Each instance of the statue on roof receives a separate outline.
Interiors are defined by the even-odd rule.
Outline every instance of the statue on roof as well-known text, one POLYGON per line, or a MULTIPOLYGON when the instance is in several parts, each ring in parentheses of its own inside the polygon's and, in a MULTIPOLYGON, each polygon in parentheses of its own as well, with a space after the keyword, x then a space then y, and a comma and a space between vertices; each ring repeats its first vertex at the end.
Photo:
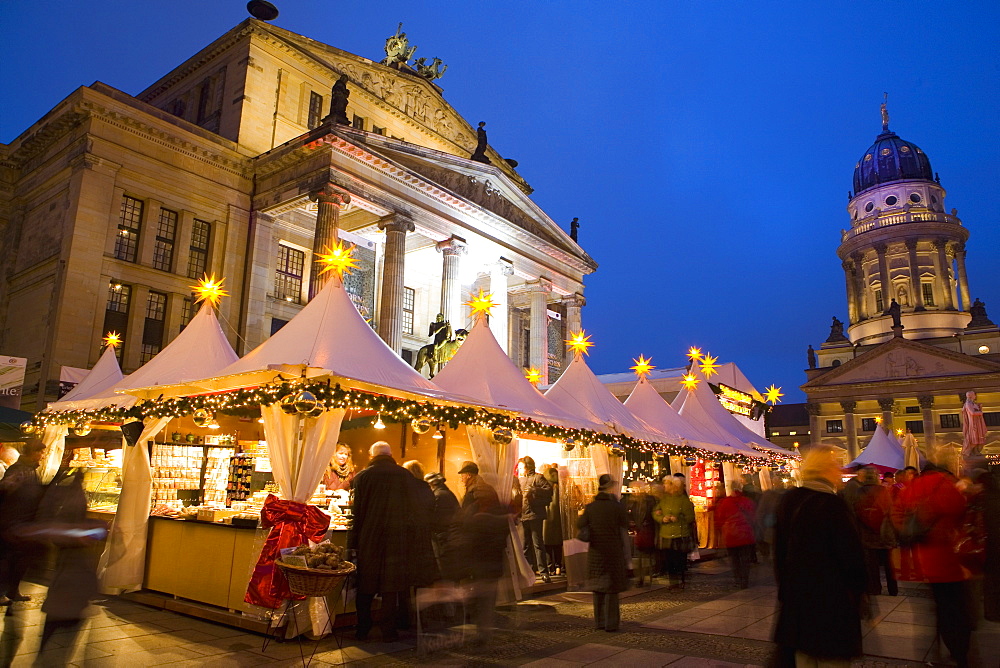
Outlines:
POLYGON ((815 369, 817 365, 817 360, 815 351, 810 343, 807 350, 807 358, 809 369, 815 369))
POLYGON ((883 128, 883 132, 889 132, 889 115, 887 109, 887 91, 884 94, 884 100, 880 107, 881 111, 882 122, 883 128))
POLYGON ((901 307, 894 297, 891 301, 890 305, 882 315, 888 315, 892 317, 892 328, 901 327, 901 307))
POLYGON ((396 34, 386 39, 384 50, 387 57, 381 61, 381 64, 396 67, 407 64, 412 57, 417 48, 416 46, 410 46, 405 32, 401 32, 403 23, 399 22, 396 34))
POLYGON ((434 57, 430 65, 426 65, 426 58, 422 58, 415 60, 413 65, 418 75, 432 81, 442 77, 448 66, 443 64, 440 58, 434 57))
POLYGON ((488 144, 487 135, 485 128, 486 123, 481 121, 478 125, 477 132, 477 145, 475 150, 470 157, 473 160, 487 164, 491 164, 489 159, 485 153, 488 144))
POLYGON ((331 93, 331 103, 330 112, 323 122, 332 122, 345 125, 351 124, 346 113, 350 91, 347 86, 347 82, 348 78, 346 74, 342 74, 333 85, 331 93))
POLYGON ((984 302, 977 297, 969 308, 971 319, 967 327, 968 328, 989 327, 996 326, 988 317, 984 302))
POLYGON ((836 316, 833 316, 831 326, 830 334, 825 342, 830 343, 837 343, 850 340, 844 335, 844 327, 843 322, 839 320, 836 316))
POLYGON ((578 241, 578 235, 580 224, 578 218, 574 217, 570 224, 570 236, 573 241, 578 241))

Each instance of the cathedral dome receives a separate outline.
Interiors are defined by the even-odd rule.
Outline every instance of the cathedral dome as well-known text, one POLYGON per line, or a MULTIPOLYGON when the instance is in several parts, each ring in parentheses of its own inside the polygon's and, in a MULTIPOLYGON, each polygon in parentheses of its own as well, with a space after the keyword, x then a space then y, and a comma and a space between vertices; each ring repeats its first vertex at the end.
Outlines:
POLYGON ((913 179, 933 181, 933 174, 929 160, 925 153, 913 143, 903 140, 885 126, 882 132, 859 160, 855 168, 853 181, 855 195, 879 185, 895 181, 913 179))

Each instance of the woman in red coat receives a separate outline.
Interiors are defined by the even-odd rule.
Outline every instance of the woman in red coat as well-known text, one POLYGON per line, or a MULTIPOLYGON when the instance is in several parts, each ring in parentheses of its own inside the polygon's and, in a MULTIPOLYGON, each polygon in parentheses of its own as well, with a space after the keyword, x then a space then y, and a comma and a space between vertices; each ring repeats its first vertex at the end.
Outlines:
POLYGON ((754 503, 742 493, 742 483, 734 480, 731 485, 733 493, 718 500, 715 506, 715 524, 721 535, 722 543, 727 549, 730 559, 736 584, 740 589, 749 588, 749 571, 756 539, 753 524, 755 509, 754 503))
POLYGON ((969 610, 966 582, 968 575, 961 565, 955 550, 966 507, 966 500, 956 486, 956 478, 946 469, 928 463, 920 476, 900 492, 897 506, 894 510, 894 521, 898 530, 903 528, 906 517, 914 513, 921 524, 930 528, 925 537, 911 546, 916 571, 922 581, 929 583, 935 599, 938 632, 960 668, 968 665, 969 648, 973 623, 969 610))

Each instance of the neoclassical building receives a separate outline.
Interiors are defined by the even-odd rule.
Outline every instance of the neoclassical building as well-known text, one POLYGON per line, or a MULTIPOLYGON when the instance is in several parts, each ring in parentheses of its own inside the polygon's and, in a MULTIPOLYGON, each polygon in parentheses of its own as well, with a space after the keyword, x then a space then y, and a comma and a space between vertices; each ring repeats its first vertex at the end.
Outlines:
POLYGON ((36 410, 56 397, 60 367, 92 367, 103 335, 113 329, 125 336, 120 359, 126 373, 143 364, 175 336, 192 315, 191 284, 205 272, 224 276, 231 294, 219 313, 236 350, 242 354, 262 342, 297 313, 322 283, 314 257, 341 240, 355 245, 360 266, 347 285, 360 310, 389 345, 408 361, 429 341, 429 326, 441 312, 456 331, 469 323, 464 303, 470 292, 483 287, 500 303, 490 324, 516 364, 541 369, 544 380, 553 381, 565 362, 565 330, 580 328, 584 279, 597 265, 531 198, 532 191, 515 166, 488 145, 484 127, 475 128, 446 102, 434 71, 406 58, 374 62, 252 18, 236 26, 134 97, 101 83, 80 87, 8 145, 0 145, 0 235, 5 251, 0 258, 0 352, 29 359, 23 407, 36 410))
POLYGON ((945 191, 926 154, 917 146, 890 131, 888 114, 883 104, 882 131, 857 162, 848 204, 849 228, 842 231, 838 253, 846 278, 848 328, 835 318, 828 339, 814 352, 810 346, 808 380, 801 388, 807 393, 810 442, 840 445, 853 457, 873 433, 878 422, 915 435, 921 445, 962 441, 960 414, 966 391, 977 390, 991 434, 988 442, 1000 439, 1000 330, 988 317, 983 303, 973 299, 966 271, 966 243, 971 235, 953 208, 946 212, 945 191))

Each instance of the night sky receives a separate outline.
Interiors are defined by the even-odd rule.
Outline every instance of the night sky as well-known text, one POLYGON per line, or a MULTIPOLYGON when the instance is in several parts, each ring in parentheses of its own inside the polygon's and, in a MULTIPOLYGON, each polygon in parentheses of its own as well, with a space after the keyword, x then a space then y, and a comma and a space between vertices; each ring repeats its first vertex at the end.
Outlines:
MULTIPOLYGON (((994 200, 1000 192, 1000 142, 997 119, 1000 94, 1000 2, 827 2, 823 3, 685 2, 331 2, 324 0, 275 0, 281 14, 274 24, 376 61, 400 20, 419 56, 440 57, 450 67, 440 83, 447 101, 472 123, 487 120, 490 143, 501 155, 519 160, 520 172, 535 189, 534 199, 563 227, 579 216, 581 244, 601 266, 587 281, 584 323, 596 344, 589 361, 597 373, 624 371, 641 352, 659 367, 681 366, 687 346, 698 345, 725 361, 735 361, 759 390, 774 382, 785 389, 787 401, 801 401, 807 343, 818 347, 828 334, 831 315, 847 320, 844 278, 835 250, 848 219, 845 207, 855 164, 880 131, 879 103, 888 90, 892 131, 923 148, 971 236, 967 249, 971 296, 984 299, 994 322, 1000 318, 1000 230, 994 200)), ((136 94, 246 17, 244 2, 227 0, 158 2, 3 0, 0 5, 6 28, 0 54, 0 141, 9 142, 79 86, 99 81, 136 94)))

